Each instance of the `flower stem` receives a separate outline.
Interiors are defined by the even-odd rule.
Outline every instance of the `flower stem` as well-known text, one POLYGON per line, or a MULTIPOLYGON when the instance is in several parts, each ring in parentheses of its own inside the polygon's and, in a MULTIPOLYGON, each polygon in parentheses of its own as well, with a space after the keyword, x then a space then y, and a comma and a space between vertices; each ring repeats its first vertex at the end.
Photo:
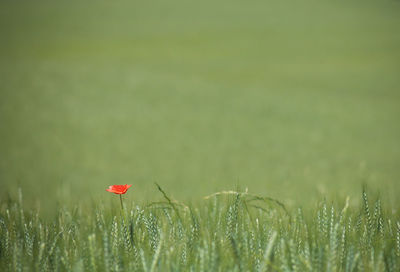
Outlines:
POLYGON ((120 195, 120 200, 122 211, 124 209, 122 200, 122 196, 120 193, 119 197, 120 195))

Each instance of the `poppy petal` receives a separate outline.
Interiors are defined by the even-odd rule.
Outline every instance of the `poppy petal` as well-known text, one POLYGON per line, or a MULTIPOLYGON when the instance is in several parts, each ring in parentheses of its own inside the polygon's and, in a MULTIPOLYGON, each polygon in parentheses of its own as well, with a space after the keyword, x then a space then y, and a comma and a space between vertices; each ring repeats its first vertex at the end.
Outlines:
POLYGON ((107 191, 110 192, 117 194, 125 194, 127 191, 132 185, 128 185, 126 184, 124 185, 113 185, 109 186, 109 188, 105 190, 107 191))

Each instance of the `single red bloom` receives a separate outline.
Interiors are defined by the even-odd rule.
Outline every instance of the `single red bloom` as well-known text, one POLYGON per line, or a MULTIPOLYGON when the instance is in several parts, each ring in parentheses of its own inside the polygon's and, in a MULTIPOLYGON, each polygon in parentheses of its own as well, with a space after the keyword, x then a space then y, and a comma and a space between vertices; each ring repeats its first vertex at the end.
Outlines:
POLYGON ((126 184, 124 185, 113 185, 109 186, 109 188, 105 190, 107 191, 110 192, 117 194, 125 194, 127 191, 132 185, 128 185, 126 184))

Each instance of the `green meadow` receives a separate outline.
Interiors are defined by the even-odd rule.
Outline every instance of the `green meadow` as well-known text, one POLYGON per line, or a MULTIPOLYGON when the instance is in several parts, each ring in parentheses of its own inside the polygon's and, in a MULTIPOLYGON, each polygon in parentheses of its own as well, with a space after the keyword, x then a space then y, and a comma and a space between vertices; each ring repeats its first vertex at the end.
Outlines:
POLYGON ((0 270, 13 271, 279 271, 398 271, 400 264, 400 139, 400 2, 396 0, 319 1, 315 0, 215 1, 140 1, 136 0, 104 1, 18 1, 2 0, 0 7, 0 270), (124 196, 125 210, 121 212, 118 196, 105 191, 112 184, 133 184, 124 196), (204 199, 217 192, 226 192, 204 199))

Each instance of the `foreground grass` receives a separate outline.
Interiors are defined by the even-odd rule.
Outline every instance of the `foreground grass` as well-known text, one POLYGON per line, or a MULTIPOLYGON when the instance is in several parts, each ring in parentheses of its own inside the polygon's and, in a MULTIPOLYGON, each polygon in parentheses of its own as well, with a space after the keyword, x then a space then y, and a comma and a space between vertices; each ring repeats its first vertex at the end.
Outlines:
POLYGON ((380 199, 370 202, 366 193, 362 194, 363 206, 356 209, 348 206, 348 202, 339 205, 321 202, 314 211, 304 211, 300 208, 288 212, 278 201, 245 193, 225 192, 211 196, 201 205, 187 205, 172 201, 165 195, 167 201, 154 203, 145 206, 133 205, 121 212, 113 208, 100 206, 86 213, 81 207, 70 210, 63 208, 51 222, 45 222, 35 211, 23 212, 21 200, 1 203, 0 222, 0 271, 170 271, 400 271, 400 224, 398 216, 384 209, 380 199))

